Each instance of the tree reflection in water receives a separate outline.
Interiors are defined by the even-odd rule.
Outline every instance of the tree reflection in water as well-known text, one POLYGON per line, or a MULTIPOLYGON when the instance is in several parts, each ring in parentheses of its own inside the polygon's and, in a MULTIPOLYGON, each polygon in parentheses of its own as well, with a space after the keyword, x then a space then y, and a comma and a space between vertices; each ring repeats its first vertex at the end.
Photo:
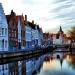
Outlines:
POLYGON ((71 65, 74 70, 75 68, 75 55, 74 54, 70 54, 69 56, 68 54, 69 60, 68 60, 70 67, 71 65))

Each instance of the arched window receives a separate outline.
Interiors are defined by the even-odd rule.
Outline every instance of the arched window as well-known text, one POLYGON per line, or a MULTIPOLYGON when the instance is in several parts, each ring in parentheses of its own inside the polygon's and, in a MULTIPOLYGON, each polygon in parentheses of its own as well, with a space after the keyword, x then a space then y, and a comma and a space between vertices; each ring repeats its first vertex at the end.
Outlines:
POLYGON ((4 48, 4 38, 2 41, 2 48, 4 48))

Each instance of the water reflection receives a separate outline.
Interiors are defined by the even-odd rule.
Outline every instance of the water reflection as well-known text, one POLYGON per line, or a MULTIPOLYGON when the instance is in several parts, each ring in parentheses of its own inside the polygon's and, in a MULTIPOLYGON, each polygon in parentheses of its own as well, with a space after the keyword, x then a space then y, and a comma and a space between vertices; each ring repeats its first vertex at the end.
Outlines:
POLYGON ((55 52, 57 53, 49 53, 45 55, 43 55, 39 57, 28 59, 29 60, 17 61, 15 63, 15 61, 11 63, 0 65, 0 75, 75 75, 75 55, 69 53, 65 53, 61 52, 59 53, 55 52))
POLYGON ((26 60, 20 61, 16 61, 11 63, 0 65, 0 75, 32 75, 36 73, 40 68, 40 66, 43 64, 44 56, 43 54, 42 56, 34 58, 33 58, 26 60))
POLYGON ((43 65, 39 73, 36 74, 39 75, 75 75, 75 55, 71 55, 67 53, 55 53, 53 54, 51 53, 49 58, 51 59, 49 61, 45 61, 44 60, 43 65))
POLYGON ((73 54, 71 54, 67 56, 68 62, 69 60, 69 65, 72 66, 73 69, 75 69, 75 55, 73 54))

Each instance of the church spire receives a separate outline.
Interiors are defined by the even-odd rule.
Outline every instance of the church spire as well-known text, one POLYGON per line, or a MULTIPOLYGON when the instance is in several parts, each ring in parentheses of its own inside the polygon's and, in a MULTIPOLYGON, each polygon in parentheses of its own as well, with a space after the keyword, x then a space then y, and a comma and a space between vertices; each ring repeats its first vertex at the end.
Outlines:
POLYGON ((62 28, 60 25, 59 33, 63 33, 62 28))
POLYGON ((62 32, 62 27, 60 25, 60 30, 58 31, 62 32))
POLYGON ((14 16, 16 15, 14 11, 12 9, 11 11, 11 15, 14 16))

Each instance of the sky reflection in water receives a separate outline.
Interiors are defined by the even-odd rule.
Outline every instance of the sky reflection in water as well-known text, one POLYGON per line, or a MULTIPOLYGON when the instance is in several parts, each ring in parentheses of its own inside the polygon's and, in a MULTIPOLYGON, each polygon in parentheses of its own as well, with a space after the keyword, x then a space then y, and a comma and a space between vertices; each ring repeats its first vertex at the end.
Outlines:
POLYGON ((37 75, 75 75, 75 69, 74 68, 75 64, 74 66, 75 61, 74 63, 75 56, 73 55, 74 56, 70 55, 66 55, 66 58, 65 59, 61 58, 63 59, 58 59, 55 58, 55 60, 53 57, 52 61, 50 58, 50 61, 44 61, 43 65, 40 71, 37 75), (62 60, 62 64, 61 61, 61 60, 62 60))

